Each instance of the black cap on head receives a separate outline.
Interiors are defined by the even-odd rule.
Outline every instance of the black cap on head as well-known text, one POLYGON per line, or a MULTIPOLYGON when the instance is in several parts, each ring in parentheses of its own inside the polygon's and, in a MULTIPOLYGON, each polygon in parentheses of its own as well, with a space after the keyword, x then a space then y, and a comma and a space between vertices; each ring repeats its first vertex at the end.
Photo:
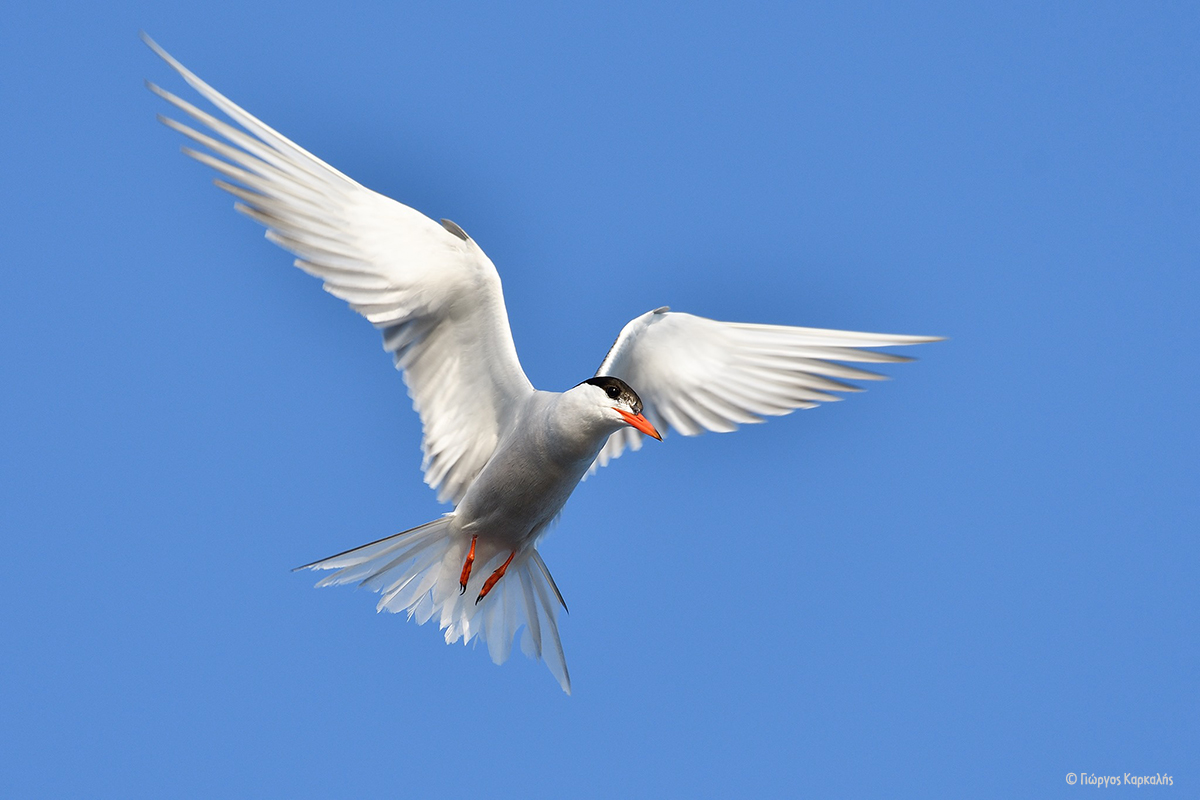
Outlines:
POLYGON ((609 398, 615 401, 622 400, 631 408, 634 414, 640 414, 642 410, 642 403, 636 392, 623 381, 617 378, 609 376, 597 376, 580 383, 595 385, 605 391, 609 398))

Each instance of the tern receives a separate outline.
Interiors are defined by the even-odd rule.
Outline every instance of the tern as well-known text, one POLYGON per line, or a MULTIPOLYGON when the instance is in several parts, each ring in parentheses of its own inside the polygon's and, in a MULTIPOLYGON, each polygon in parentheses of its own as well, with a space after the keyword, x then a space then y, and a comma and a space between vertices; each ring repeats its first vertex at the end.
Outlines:
POLYGON ((571 683, 558 629, 556 604, 567 607, 536 546, 581 480, 594 469, 672 430, 689 437, 708 431, 722 432, 841 398, 835 393, 862 390, 844 379, 871 380, 885 377, 843 362, 900 362, 912 359, 867 349, 930 342, 940 338, 719 321, 657 307, 626 324, 594 375, 562 393, 535 389, 521 367, 510 329, 498 271, 483 250, 457 223, 438 221, 365 187, 293 143, 220 94, 144 34, 141 38, 194 90, 228 118, 227 122, 148 81, 146 87, 207 132, 159 114, 159 120, 204 149, 185 146, 182 152, 221 174, 214 183, 236 198, 235 209, 266 227, 266 238, 296 256, 295 266, 323 281, 323 287, 375 325, 402 375, 422 424, 424 479, 454 511, 417 527, 297 568, 334 571, 317 586, 357 583, 381 594, 376 610, 404 611, 421 625, 436 616, 448 642, 483 640, 496 664, 506 661, 519 630, 524 653, 543 660, 568 695, 571 683))

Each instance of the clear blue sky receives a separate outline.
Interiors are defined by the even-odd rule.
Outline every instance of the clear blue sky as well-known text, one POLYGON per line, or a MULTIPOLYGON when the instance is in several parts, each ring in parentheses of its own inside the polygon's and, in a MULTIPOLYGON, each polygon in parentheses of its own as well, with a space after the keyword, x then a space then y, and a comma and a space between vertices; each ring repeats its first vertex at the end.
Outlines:
POLYGON ((164 3, 15 4, 0 31, 6 198, 0 307, 0 517, 6 565, 0 588, 0 782, 13 797, 391 797, 1074 796, 1065 774, 1173 774, 1172 796, 1193 796, 1200 784, 1197 412, 1200 299, 1200 12, 1194 4, 547 4, 387 3, 314 6, 220 1, 169 11, 164 3), (566 697, 543 667, 518 655, 498 669, 484 650, 445 646, 437 629, 374 613, 374 597, 348 589, 317 590, 289 568, 425 521, 444 510, 420 480, 419 424, 374 331, 271 247, 159 124, 143 77, 180 92, 184 86, 136 37, 141 27, 222 92, 362 183, 466 228, 501 269, 518 350, 536 386, 563 390, 591 374, 624 321, 659 304, 724 319, 951 336, 860 396, 727 435, 653 442, 583 485, 542 550, 572 608, 562 627, 576 694, 566 697))

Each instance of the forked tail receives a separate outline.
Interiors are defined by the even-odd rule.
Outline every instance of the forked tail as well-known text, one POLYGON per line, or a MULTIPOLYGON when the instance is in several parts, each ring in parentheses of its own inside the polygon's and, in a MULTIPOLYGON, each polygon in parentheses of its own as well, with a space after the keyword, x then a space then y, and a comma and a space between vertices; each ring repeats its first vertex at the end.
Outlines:
POLYGON ((486 642, 493 662, 500 664, 508 659, 517 630, 522 624, 521 650, 533 659, 542 658, 565 692, 570 693, 570 679, 557 626, 556 604, 563 601, 548 570, 533 544, 518 550, 503 577, 478 604, 475 597, 488 575, 503 562, 510 552, 480 548, 467 592, 459 584, 471 537, 455 530, 453 513, 437 520, 295 569, 338 570, 317 583, 317 587, 357 583, 381 594, 376 611, 405 612, 420 625, 437 615, 448 644, 461 638, 465 644, 477 636, 486 642))

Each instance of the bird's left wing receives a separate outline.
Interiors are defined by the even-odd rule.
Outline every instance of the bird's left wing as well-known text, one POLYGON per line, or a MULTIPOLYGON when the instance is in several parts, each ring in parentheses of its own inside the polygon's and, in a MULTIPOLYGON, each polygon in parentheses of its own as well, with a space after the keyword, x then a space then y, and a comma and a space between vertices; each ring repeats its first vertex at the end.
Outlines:
POLYGON ((210 151, 185 148, 185 153, 227 177, 216 184, 238 198, 237 210, 266 226, 268 239, 299 257, 294 264, 323 281, 325 290, 342 299, 382 331, 385 348, 393 353, 423 424, 424 477, 442 499, 457 503, 487 460, 524 399, 534 391, 516 356, 497 270, 476 243, 451 221, 439 224, 411 208, 368 189, 313 156, 222 96, 144 35, 145 42, 203 96, 236 124, 229 124, 151 83, 150 89, 214 135, 159 115, 162 122, 210 151))
MULTIPOLYGON (((623 379, 642 398, 644 414, 662 435, 673 429, 688 437, 707 431, 728 432, 745 423, 762 422, 764 416, 777 416, 842 398, 830 392, 854 392, 862 389, 837 379, 882 380, 885 376, 836 362, 904 362, 911 358, 861 349, 933 342, 939 338, 772 325, 723 322, 684 313, 675 313, 663 307, 637 317, 624 327, 596 374, 623 379)), ((611 435, 592 467, 604 466, 627 448, 640 449, 643 435, 628 426, 611 435)))

